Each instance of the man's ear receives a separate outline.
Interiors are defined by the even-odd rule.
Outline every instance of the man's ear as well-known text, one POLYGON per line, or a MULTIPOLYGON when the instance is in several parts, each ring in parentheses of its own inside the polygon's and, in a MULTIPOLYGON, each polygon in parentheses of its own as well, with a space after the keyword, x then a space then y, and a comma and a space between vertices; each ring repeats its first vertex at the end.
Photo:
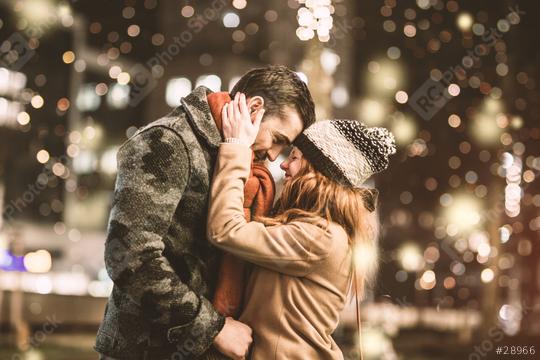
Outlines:
POLYGON ((264 108, 264 98, 260 96, 253 96, 255 97, 250 97, 247 102, 248 107, 250 111, 250 113, 253 113, 259 110, 264 108))

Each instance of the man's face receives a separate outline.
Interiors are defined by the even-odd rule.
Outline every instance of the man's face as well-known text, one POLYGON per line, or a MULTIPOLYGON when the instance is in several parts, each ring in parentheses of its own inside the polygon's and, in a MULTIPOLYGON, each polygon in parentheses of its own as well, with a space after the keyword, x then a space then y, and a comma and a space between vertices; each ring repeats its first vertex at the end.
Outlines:
POLYGON ((303 122, 297 111, 293 108, 287 107, 284 112, 283 116, 275 115, 271 115, 265 116, 262 123, 252 148, 255 154, 256 160, 263 160, 267 158, 271 161, 274 161, 284 149, 290 145, 294 139, 303 131, 303 122))

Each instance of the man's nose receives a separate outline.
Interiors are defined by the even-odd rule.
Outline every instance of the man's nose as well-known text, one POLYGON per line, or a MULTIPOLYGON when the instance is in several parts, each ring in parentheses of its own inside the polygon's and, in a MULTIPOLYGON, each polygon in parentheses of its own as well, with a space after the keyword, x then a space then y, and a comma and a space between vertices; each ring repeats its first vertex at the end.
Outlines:
POLYGON ((267 154, 268 159, 273 162, 274 161, 276 160, 280 153, 278 150, 272 149, 268 151, 267 154))

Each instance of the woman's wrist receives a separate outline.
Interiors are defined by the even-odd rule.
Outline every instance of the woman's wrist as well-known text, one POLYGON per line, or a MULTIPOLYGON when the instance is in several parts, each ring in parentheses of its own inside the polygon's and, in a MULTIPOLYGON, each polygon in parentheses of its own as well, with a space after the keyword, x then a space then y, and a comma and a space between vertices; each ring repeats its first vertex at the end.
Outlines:
POLYGON ((230 137, 229 138, 225 138, 224 143, 236 144, 240 144, 250 147, 250 145, 248 141, 244 139, 240 138, 230 137))

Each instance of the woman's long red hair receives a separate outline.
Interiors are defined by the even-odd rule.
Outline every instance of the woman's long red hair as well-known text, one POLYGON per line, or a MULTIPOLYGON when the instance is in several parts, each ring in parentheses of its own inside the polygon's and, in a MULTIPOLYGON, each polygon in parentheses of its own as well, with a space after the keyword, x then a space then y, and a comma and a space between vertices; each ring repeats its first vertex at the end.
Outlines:
POLYGON ((267 226, 289 223, 294 220, 300 220, 319 224, 322 217, 327 223, 334 222, 342 226, 348 234, 355 265, 361 278, 361 283, 373 283, 378 267, 378 246, 379 224, 377 209, 377 190, 368 188, 354 188, 342 185, 330 179, 318 171, 306 160, 302 159, 302 166, 297 175, 284 184, 282 193, 274 208, 274 213, 271 217, 257 218, 267 226))

